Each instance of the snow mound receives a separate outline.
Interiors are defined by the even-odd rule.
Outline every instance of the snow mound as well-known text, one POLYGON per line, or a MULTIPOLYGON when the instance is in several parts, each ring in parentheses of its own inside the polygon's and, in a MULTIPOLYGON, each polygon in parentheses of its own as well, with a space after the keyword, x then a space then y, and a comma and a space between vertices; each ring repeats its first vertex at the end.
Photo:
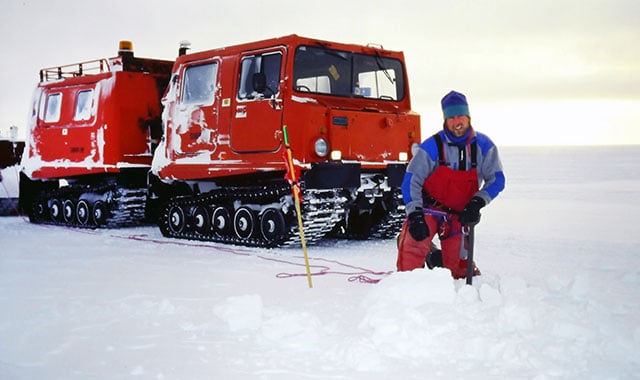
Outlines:
POLYGON ((216 316, 227 323, 231 332, 246 330, 256 330, 262 325, 262 298, 258 295, 243 295, 245 296, 230 297, 215 306, 213 311, 216 316))

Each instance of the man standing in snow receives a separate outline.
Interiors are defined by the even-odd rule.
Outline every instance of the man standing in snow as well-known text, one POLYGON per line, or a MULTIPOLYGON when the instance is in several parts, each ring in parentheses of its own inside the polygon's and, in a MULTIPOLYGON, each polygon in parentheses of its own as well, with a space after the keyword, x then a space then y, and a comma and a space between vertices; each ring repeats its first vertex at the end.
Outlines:
MULTIPOLYGON (((504 189, 505 179, 497 149, 487 136, 474 130, 471 125, 469 109, 466 97, 460 93, 451 90, 441 101, 444 118, 444 128, 424 141, 415 152, 407 168, 402 189, 408 217, 403 226, 399 237, 397 267, 400 272, 424 267, 425 262, 430 269, 436 266, 448 268, 455 279, 466 277, 467 252, 463 242, 463 226, 472 226, 480 222, 480 209, 489 203, 504 189), (441 243, 441 250, 431 252, 432 240, 437 232, 441 243)), ((475 267, 474 276, 480 272, 475 267)))

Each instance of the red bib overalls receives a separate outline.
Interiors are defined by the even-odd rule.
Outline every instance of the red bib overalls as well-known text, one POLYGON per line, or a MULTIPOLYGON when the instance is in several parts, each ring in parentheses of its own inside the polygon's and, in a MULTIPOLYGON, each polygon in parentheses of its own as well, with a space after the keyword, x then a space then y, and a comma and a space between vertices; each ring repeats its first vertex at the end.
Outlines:
MULTIPOLYGON (((398 271, 406 271, 424 267, 426 256, 430 250, 432 240, 436 233, 440 233, 443 266, 450 269, 454 278, 466 278, 466 259, 462 260, 460 256, 462 241, 461 225, 456 214, 449 214, 446 221, 443 216, 427 214, 424 216, 431 235, 425 240, 418 242, 408 233, 408 220, 404 223, 399 237, 397 267, 398 271), (442 230, 444 223, 449 226, 446 232, 442 230)), ((477 170, 474 166, 471 170, 455 170, 442 164, 444 161, 441 156, 441 163, 436 169, 425 181, 423 188, 428 195, 433 199, 435 204, 432 208, 444 211, 462 211, 466 205, 479 189, 477 170)))

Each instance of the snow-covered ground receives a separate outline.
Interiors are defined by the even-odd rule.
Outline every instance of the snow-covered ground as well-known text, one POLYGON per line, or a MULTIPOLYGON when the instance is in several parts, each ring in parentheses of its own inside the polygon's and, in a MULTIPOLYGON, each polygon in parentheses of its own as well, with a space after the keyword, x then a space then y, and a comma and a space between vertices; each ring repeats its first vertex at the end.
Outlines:
POLYGON ((91 231, 32 225, 20 217, 0 217, 0 379, 434 379, 640 379, 640 237, 636 228, 640 207, 640 147, 613 148, 502 148, 501 152, 507 178, 507 190, 483 212, 482 222, 476 229, 476 260, 483 274, 467 287, 463 280, 453 281, 446 270, 393 273, 396 253, 394 241, 325 241, 309 248, 314 288, 308 288, 301 249, 260 249, 164 239, 155 227, 91 231), (364 281, 381 279, 376 285, 364 281))

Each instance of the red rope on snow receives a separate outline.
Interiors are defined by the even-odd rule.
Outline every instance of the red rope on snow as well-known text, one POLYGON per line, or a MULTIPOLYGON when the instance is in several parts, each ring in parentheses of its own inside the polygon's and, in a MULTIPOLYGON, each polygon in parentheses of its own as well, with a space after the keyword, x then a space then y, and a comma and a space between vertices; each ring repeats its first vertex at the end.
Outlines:
MULTIPOLYGON (((381 279, 373 278, 369 276, 386 276, 394 272, 393 271, 379 272, 364 268, 340 262, 340 261, 322 258, 310 258, 311 260, 322 261, 357 270, 352 272, 334 271, 328 266, 312 265, 311 268, 321 268, 321 270, 310 274, 313 276, 327 275, 329 274, 351 276, 346 279, 350 282, 368 283, 373 284, 378 283, 381 279)), ((306 273, 289 273, 283 272, 276 275, 277 278, 285 278, 306 276, 306 273)), ((275 259, 260 257, 264 259, 283 262, 293 265, 299 266, 302 265, 284 260, 275 259)))
MULTIPOLYGON (((331 267, 326 265, 311 265, 310 267, 315 270, 311 274, 311 276, 322 276, 330 274, 345 276, 350 276, 346 281, 370 284, 377 284, 381 279, 370 277, 373 276, 380 276, 382 277, 390 275, 394 271, 379 272, 353 265, 343 263, 337 260, 310 257, 309 259, 315 261, 322 261, 327 263, 339 265, 344 267, 353 269, 356 271, 339 271, 331 270, 331 267)), ((275 257, 271 257, 255 254, 250 250, 239 250, 235 248, 209 244, 195 243, 191 243, 183 241, 165 240, 150 238, 144 235, 133 235, 123 236, 113 235, 111 236, 140 241, 147 241, 159 244, 169 244, 193 247, 200 247, 211 248, 236 255, 247 256, 254 256, 260 259, 285 264, 301 267, 306 267, 306 264, 299 263, 275 257)), ((306 271, 303 273, 293 273, 281 272, 276 274, 276 278, 307 277, 306 271)), ((301 256, 297 256, 293 258, 304 258, 301 256)))
MULTIPOLYGON (((370 276, 379 276, 384 277, 394 272, 392 271, 378 272, 365 268, 343 263, 339 261, 330 259, 309 257, 309 259, 315 261, 321 261, 342 266, 348 268, 354 269, 356 271, 339 271, 331 270, 331 267, 326 265, 310 265, 315 270, 309 275, 313 276, 334 275, 338 275, 351 276, 346 280, 353 282, 376 284, 382 280, 370 276)), ((305 264, 294 262, 289 260, 255 254, 250 250, 240 250, 235 248, 216 245, 199 243, 191 243, 187 241, 163 240, 152 238, 145 235, 131 235, 125 236, 111 235, 115 237, 141 241, 146 241, 166 245, 170 244, 175 245, 210 248, 237 255, 248 256, 254 256, 264 260, 307 268, 305 264)), ((276 278, 307 277, 306 271, 303 273, 293 273, 283 272, 276 274, 276 278)), ((293 258, 303 258, 300 255, 293 258)))
MULTIPOLYGON (((295 262, 290 260, 256 254, 251 249, 239 249, 235 247, 229 246, 209 244, 201 242, 192 242, 183 240, 161 239, 150 237, 146 234, 130 235, 119 235, 111 232, 108 236, 115 238, 166 245, 170 245, 185 246, 199 248, 211 248, 220 251, 236 255, 247 256, 253 256, 260 259, 300 267, 306 267, 306 264, 295 262)), ((309 265, 314 270, 310 276, 338 275, 349 276, 346 281, 373 284, 380 282, 382 278, 375 278, 371 276, 384 277, 394 273, 394 271, 376 271, 331 259, 310 257, 309 259, 313 261, 333 264, 352 269, 352 271, 346 271, 332 270, 331 265, 309 265)), ((307 277, 306 271, 299 273, 281 272, 276 274, 275 277, 280 279, 296 277, 307 277)), ((91 229, 73 228, 76 232, 95 235, 100 234, 96 231, 91 229)), ((44 224, 38 226, 59 228, 57 226, 52 226, 44 224)), ((296 256, 291 259, 299 259, 304 258, 301 256, 296 256)))
MULTIPOLYGON (((314 270, 310 276, 335 275, 351 276, 346 280, 353 282, 375 284, 382 280, 370 276, 379 276, 384 277, 394 272, 392 271, 378 272, 361 267, 343 263, 339 261, 330 259, 309 257, 310 260, 321 261, 342 266, 348 268, 354 269, 356 271, 339 271, 331 270, 331 267, 326 265, 310 265, 314 270)), ((247 256, 254 256, 263 260, 275 262, 302 267, 306 267, 306 264, 294 262, 289 260, 255 254, 249 249, 240 250, 236 248, 202 243, 191 243, 187 241, 179 240, 163 240, 152 238, 145 235, 128 235, 126 236, 112 235, 110 236, 126 239, 151 242, 158 244, 211 248, 221 251, 238 255, 247 256)), ((294 273, 282 272, 276 274, 276 278, 306 277, 308 273, 294 273)), ((293 258, 303 258, 300 255, 293 258)))

